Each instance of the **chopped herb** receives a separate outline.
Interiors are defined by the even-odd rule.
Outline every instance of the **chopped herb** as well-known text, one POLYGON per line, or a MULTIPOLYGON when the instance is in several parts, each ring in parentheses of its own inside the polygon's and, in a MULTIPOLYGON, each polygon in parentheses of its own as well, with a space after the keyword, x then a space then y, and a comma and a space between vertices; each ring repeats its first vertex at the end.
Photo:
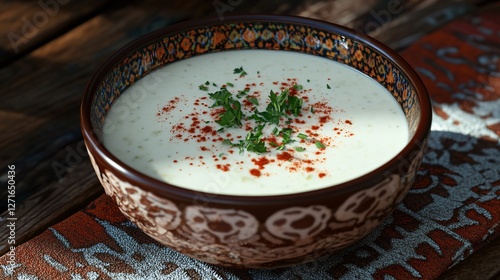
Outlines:
POLYGON ((283 128, 280 132, 281 137, 283 138, 283 142, 282 143, 277 149, 279 150, 283 150, 286 144, 288 144, 294 142, 294 141, 295 140, 291 139, 291 135, 293 130, 290 128, 283 128))
POLYGON ((232 94, 225 88, 221 88, 220 90, 213 93, 210 93, 208 94, 210 98, 216 101, 212 106, 213 107, 215 107, 223 105, 229 102, 229 99, 232 99, 232 94))
POLYGON ((308 84, 310 81, 308 78, 307 80, 308 84))
POLYGON ((221 106, 225 109, 223 113, 219 116, 219 120, 215 121, 224 128, 227 127, 242 126, 242 120, 244 116, 239 101, 233 99, 231 94, 226 88, 222 88, 218 91, 213 93, 208 93, 211 99, 215 100, 215 103, 211 106, 214 107, 221 106))
POLYGON ((279 130, 278 127, 275 127, 272 132, 273 135, 278 135, 279 134, 279 130))
POLYGON ((239 127, 243 126, 241 121, 244 117, 243 113, 241 109, 241 105, 239 102, 235 100, 231 100, 231 102, 227 102, 229 103, 223 105, 223 106, 225 110, 219 117, 221 118, 215 122, 217 123, 223 127, 239 127))
MULTIPOLYGON (((292 137, 294 130, 290 127, 281 128, 292 123, 294 116, 298 117, 302 111, 303 99, 290 94, 290 90, 286 89, 279 92, 270 91, 268 96, 269 100, 265 110, 260 111, 253 109, 253 114, 249 116, 245 116, 242 110, 242 106, 238 99, 244 98, 256 106, 259 106, 259 101, 256 97, 248 96, 249 87, 239 91, 233 95, 225 86, 234 87, 234 84, 228 82, 218 90, 212 93, 207 93, 214 102, 211 107, 222 107, 223 109, 215 122, 222 127, 217 131, 222 132, 225 128, 238 127, 243 127, 243 121, 254 120, 258 125, 249 131, 244 139, 232 142, 230 139, 224 139, 222 143, 239 149, 240 153, 247 152, 263 153, 268 152, 264 139, 264 128, 269 125, 275 125, 271 134, 282 139, 275 141, 269 142, 269 146, 276 148, 278 150, 285 150, 287 145, 296 141, 292 137)), ((235 74, 240 74, 241 77, 247 74, 242 67, 233 69, 235 74)), ((204 84, 200 85, 200 89, 207 90, 210 84, 217 85, 208 81, 204 84)), ((297 138, 304 140, 310 136, 302 133, 298 133, 297 138)), ((303 85, 296 84, 292 86, 294 90, 303 90, 303 85)), ((297 146, 293 148, 298 152, 304 152, 306 148, 297 146)), ((319 141, 315 141, 316 146, 321 149, 326 147, 319 141)), ((311 105, 310 110, 314 114, 314 109, 311 105)), ((219 157, 224 155, 222 152, 219 157)))
POLYGON ((289 96, 288 99, 288 108, 290 111, 294 116, 298 116, 302 107, 303 100, 295 96, 289 96))
POLYGON ((204 91, 208 91, 208 87, 202 84, 203 85, 199 85, 199 89, 204 91))
POLYGON ((299 138, 304 140, 308 138, 308 135, 301 133, 300 133, 296 136, 299 138))
POLYGON ((217 87, 217 84, 216 83, 212 83, 213 86, 217 87))
POLYGON ((227 155, 225 153, 220 153, 218 156, 221 158, 222 157, 227 155))
POLYGON ((288 88, 287 89, 278 94, 271 90, 269 96, 270 102, 267 107, 265 111, 254 111, 254 114, 249 117, 249 119, 252 119, 259 123, 264 123, 268 122, 275 125, 279 126, 279 124, 281 117, 286 117, 288 121, 285 121, 285 124, 291 124, 291 118, 286 114, 293 114, 294 116, 298 116, 302 107, 303 100, 295 96, 290 96, 288 88))
POLYGON ((259 104, 259 103, 258 99, 257 99, 253 97, 247 97, 247 100, 256 106, 260 105, 259 104))
POLYGON ((330 85, 329 84, 325 85, 327 86, 327 89, 331 89, 330 85))
POLYGON ((246 73, 244 69, 242 68, 244 67, 238 67, 240 68, 235 68, 233 72, 235 74, 240 74, 239 78, 240 77, 244 77, 243 76, 247 75, 247 71, 246 73))
POLYGON ((252 131, 247 135, 246 140, 246 150, 251 152, 262 153, 267 152, 267 149, 265 145, 265 142, 261 141, 263 137, 262 129, 264 128, 264 125, 259 125, 252 131))
POLYGON ((259 125, 248 133, 244 140, 240 140, 236 143, 231 143, 233 142, 224 140, 225 144, 229 144, 233 147, 238 147, 240 153, 243 153, 245 150, 251 152, 259 153, 263 153, 268 152, 264 142, 262 141, 263 135, 262 129, 263 129, 265 125, 259 125))
POLYGON ((320 141, 316 141, 315 144, 317 147, 317 148, 322 149, 326 148, 326 146, 322 143, 320 141))
POLYGON ((295 147, 295 149, 294 147, 295 151, 300 152, 302 152, 306 150, 305 148, 301 147, 295 147))
POLYGON ((240 98, 246 95, 247 95, 247 94, 249 91, 249 89, 246 89, 239 91, 236 95, 237 98, 240 98))

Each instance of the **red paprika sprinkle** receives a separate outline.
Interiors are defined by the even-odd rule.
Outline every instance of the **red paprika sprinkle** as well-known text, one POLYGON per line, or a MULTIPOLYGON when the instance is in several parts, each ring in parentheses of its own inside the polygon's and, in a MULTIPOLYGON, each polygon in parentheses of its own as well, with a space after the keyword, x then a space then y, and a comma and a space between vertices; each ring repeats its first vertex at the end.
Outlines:
POLYGON ((264 169, 264 166, 270 163, 269 159, 268 159, 265 157, 261 157, 258 159, 252 159, 252 162, 259 167, 260 170, 264 169))
POLYGON ((313 167, 307 167, 304 169, 308 172, 311 172, 315 170, 313 167))
POLYGON ((230 164, 217 164, 216 167, 224 172, 228 172, 229 170, 230 164))
POLYGON ((278 153, 277 158, 279 160, 286 161, 290 161, 294 158, 293 157, 289 152, 283 152, 279 154, 278 153))
POLYGON ((256 177, 260 177, 261 175, 261 171, 257 169, 251 169, 250 172, 250 174, 256 177))

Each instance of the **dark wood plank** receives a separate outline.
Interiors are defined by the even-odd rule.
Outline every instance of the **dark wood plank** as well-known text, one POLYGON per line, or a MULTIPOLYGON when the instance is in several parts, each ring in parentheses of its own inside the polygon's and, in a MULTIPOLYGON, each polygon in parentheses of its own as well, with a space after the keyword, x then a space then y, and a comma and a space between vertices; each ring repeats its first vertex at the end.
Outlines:
POLYGON ((21 1, 11 1, 0 1, 0 11, 9 11, 0 13, 0 51, 0 67, 8 64, 45 43, 69 30, 99 13, 105 8, 120 2, 111 0, 99 0, 81 1, 59 0, 21 1))

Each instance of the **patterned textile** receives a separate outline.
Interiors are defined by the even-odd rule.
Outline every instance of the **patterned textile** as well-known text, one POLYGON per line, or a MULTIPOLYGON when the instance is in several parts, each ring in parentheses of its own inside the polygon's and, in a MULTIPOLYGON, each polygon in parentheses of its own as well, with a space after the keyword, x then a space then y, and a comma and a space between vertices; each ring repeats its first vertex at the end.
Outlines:
POLYGON ((383 224, 361 241, 345 249, 313 262, 284 269, 268 270, 233 270, 210 265, 194 260, 157 243, 139 230, 120 213, 110 198, 104 195, 76 214, 49 229, 39 236, 16 248, 16 263, 9 266, 9 255, 0 257, 0 276, 5 279, 333 279, 428 279, 435 278, 500 234, 500 23, 494 9, 457 20, 420 40, 402 54, 420 74, 432 97, 435 112, 429 146, 415 184, 403 202, 383 224))

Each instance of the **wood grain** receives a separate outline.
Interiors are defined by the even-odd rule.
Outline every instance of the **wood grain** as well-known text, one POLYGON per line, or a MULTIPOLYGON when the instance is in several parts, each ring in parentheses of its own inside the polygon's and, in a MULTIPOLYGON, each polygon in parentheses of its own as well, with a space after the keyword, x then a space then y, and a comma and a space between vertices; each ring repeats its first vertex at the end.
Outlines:
POLYGON ((37 1, 4 1, 0 2, 0 11, 9 11, 0 13, 0 51, 0 66, 10 63, 62 34, 103 11, 107 7, 117 4, 120 1, 104 0, 92 0, 86 1, 64 0, 41 0, 37 1))

